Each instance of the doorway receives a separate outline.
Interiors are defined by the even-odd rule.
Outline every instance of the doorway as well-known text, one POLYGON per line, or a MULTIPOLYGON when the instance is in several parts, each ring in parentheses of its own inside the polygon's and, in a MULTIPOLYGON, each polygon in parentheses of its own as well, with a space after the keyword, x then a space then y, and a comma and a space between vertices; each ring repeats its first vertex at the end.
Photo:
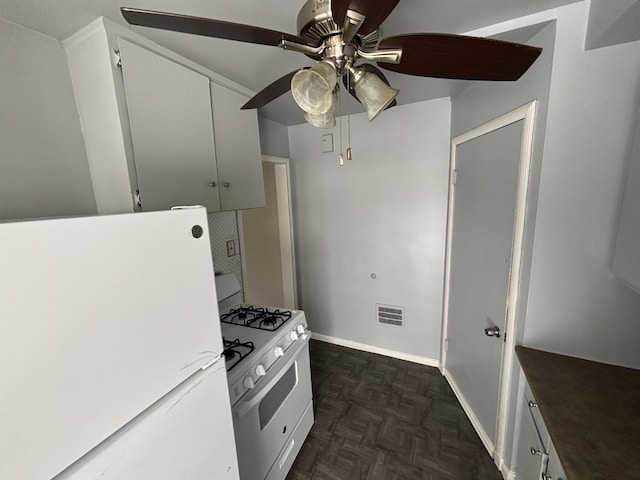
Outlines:
POLYGON ((297 308, 294 254, 289 166, 289 159, 263 155, 262 163, 265 191, 265 207, 239 211, 238 218, 239 239, 242 259, 243 283, 245 301, 249 303, 292 309, 297 308))
POLYGON ((535 101, 452 139, 452 143, 445 279, 442 356, 442 370, 482 441, 499 468, 503 467, 506 420, 514 345, 515 323, 518 299, 533 132, 535 101))

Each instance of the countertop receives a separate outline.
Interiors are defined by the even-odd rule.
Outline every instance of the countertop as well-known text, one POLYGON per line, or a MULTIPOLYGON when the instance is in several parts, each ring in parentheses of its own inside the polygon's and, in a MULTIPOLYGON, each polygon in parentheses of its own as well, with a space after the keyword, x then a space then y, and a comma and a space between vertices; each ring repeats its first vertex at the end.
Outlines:
POLYGON ((516 345, 516 353, 550 435, 568 480, 640 479, 640 371, 543 351, 516 345))

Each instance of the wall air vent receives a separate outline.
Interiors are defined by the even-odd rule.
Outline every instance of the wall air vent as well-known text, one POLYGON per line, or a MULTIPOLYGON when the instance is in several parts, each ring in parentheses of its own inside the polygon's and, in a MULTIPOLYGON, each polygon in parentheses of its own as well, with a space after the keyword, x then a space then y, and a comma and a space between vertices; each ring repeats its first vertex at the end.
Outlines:
POLYGON ((404 307, 390 305, 376 304, 376 313, 377 323, 382 325, 398 327, 404 327, 404 307))

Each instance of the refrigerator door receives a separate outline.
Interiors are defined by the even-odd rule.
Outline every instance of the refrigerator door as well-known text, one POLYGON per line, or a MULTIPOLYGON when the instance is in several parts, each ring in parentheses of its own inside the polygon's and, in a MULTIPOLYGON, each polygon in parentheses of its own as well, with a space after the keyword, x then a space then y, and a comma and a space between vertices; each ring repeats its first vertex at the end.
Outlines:
POLYGON ((228 392, 219 388, 219 383, 225 381, 226 375, 223 360, 190 378, 55 478, 52 480, 81 480, 90 479, 111 480, 134 479, 172 480, 180 479, 199 480, 239 480, 228 392))
MULTIPOLYGON (((0 478, 41 479, 55 476, 219 355, 222 349, 206 215, 204 208, 171 211, 31 221, 0 224, 0 478)), ((227 392, 226 381, 221 380, 216 388, 227 392)))

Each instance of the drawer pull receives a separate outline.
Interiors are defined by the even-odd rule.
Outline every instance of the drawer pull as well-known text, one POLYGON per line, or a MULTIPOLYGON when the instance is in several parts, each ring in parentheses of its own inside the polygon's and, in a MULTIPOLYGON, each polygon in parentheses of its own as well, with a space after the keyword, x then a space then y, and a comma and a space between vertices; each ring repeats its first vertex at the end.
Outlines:
POLYGON ((531 408, 537 408, 538 406, 539 405, 535 402, 531 400, 528 401, 528 406, 531 408))

